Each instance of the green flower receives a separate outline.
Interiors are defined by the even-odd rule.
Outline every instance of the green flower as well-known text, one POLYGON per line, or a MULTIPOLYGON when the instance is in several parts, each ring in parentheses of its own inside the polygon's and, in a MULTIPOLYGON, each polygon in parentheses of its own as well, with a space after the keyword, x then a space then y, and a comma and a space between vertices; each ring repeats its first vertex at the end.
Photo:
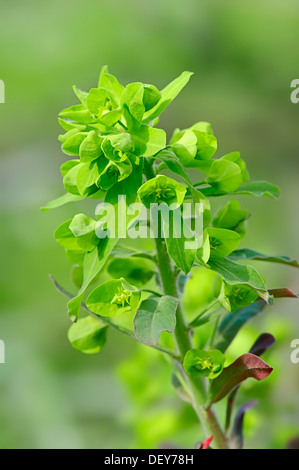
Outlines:
POLYGON ((156 177, 144 183, 138 190, 138 194, 142 203, 149 209, 151 203, 165 203, 169 205, 176 203, 180 205, 183 203, 186 190, 184 186, 174 180, 163 175, 157 175, 156 177))

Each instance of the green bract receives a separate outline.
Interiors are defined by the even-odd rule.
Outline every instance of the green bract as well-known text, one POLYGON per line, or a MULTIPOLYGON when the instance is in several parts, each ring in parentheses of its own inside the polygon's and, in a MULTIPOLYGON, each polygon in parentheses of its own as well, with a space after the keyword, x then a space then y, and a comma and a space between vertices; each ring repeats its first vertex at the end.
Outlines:
POLYGON ((140 187, 138 194, 142 203, 149 209, 151 203, 165 203, 168 205, 175 204, 182 205, 186 191, 186 188, 181 184, 172 179, 167 177, 163 175, 158 175, 154 178, 149 180, 140 187))
POLYGON ((118 316, 136 309, 138 306, 140 298, 140 293, 138 289, 130 285, 123 279, 118 279, 105 282, 91 292, 87 299, 87 307, 93 312, 102 316, 118 316))
POLYGON ((218 350, 206 351, 198 349, 190 349, 185 356, 184 361, 184 367, 187 373, 192 377, 198 377, 205 376, 211 379, 216 378, 222 371, 224 366, 225 358, 223 354, 218 350))
MULTIPOLYGON (((279 297, 298 297, 288 288, 268 289, 264 278, 248 261, 255 260, 283 264, 298 268, 299 262, 288 257, 264 254, 253 248, 238 248, 246 233, 249 213, 235 198, 243 195, 276 199, 280 196, 278 187, 265 181, 250 181, 245 163, 238 152, 232 152, 220 157, 216 154, 217 140, 208 121, 200 121, 181 130, 176 128, 169 142, 165 130, 157 128, 160 116, 187 84, 192 73, 184 72, 161 90, 154 85, 135 82, 123 85, 103 66, 97 86, 88 91, 73 87, 77 103, 64 109, 59 115, 59 123, 65 132, 58 137, 62 150, 67 157, 61 168, 63 194, 42 207, 47 210, 89 198, 94 200, 94 218, 81 212, 61 224, 55 231, 55 238, 63 248, 71 265, 71 279, 78 290, 74 296, 51 277, 57 289, 69 298, 67 308, 69 318, 75 323, 69 328, 68 337, 73 347, 87 354, 99 352, 106 342, 107 330, 111 328, 168 356, 173 378, 172 382, 182 397, 192 404, 204 427, 214 436, 212 445, 221 448, 230 447, 229 436, 230 419, 236 394, 242 381, 251 377, 262 381, 273 370, 257 356, 274 343, 271 335, 261 335, 249 352, 237 358, 224 369, 224 353, 243 325, 279 297), (228 395, 225 431, 218 423, 212 405, 228 395), (214 207, 214 198, 232 195, 231 199, 214 207), (150 233, 153 239, 139 244, 138 238, 150 233), (81 317, 81 310, 87 311, 89 316, 81 317)), ((233 428, 235 433, 240 429, 242 412, 233 428)), ((180 120, 183 128, 189 117, 182 114, 180 120)), ((137 381, 143 365, 135 372, 137 381)), ((147 383, 140 387, 139 394, 147 387, 147 383)))

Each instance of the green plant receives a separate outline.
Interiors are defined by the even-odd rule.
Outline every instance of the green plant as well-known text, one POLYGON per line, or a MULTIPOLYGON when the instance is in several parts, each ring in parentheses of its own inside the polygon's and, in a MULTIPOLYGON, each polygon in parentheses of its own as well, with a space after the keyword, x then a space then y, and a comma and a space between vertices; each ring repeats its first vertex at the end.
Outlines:
POLYGON ((97 211, 97 219, 79 213, 58 227, 55 233, 56 240, 65 250, 68 258, 73 264, 73 282, 80 288, 76 296, 71 295, 52 278, 58 290, 69 297, 68 313, 73 323, 67 336, 74 348, 89 354, 100 352, 105 343, 109 327, 164 354, 173 370, 173 383, 179 394, 191 403, 201 422, 206 439, 203 448, 208 446, 213 435, 212 445, 217 448, 242 447, 242 422, 245 410, 251 407, 253 403, 245 404, 237 414, 233 432, 229 434, 233 406, 239 386, 246 378, 265 379, 273 369, 259 357, 275 340, 270 334, 262 334, 249 351, 236 359, 232 364, 226 365, 225 351, 243 325, 273 302, 275 297, 297 297, 290 289, 267 289, 263 277, 245 261, 255 259, 298 267, 298 262, 283 256, 267 256, 250 249, 238 249, 239 243, 245 235, 249 214, 234 198, 224 204, 212 217, 210 199, 230 195, 266 196, 276 200, 279 196, 279 188, 265 181, 250 182, 245 163, 237 151, 216 159, 217 141, 208 122, 199 122, 187 129, 176 129, 168 144, 165 131, 157 127, 160 115, 188 82, 192 74, 184 72, 160 92, 155 86, 138 82, 123 86, 103 66, 98 85, 87 93, 73 87, 80 103, 60 112, 59 121, 65 133, 59 137, 64 153, 76 157, 68 160, 60 167, 66 194, 48 204, 44 210, 87 198, 106 202, 113 211, 97 211), (132 243, 132 232, 148 235, 148 225, 139 214, 151 214, 151 204, 161 205, 155 223, 154 249, 142 249, 137 239, 132 243), (195 284, 203 306, 187 317, 182 308, 181 296, 188 298, 189 283, 195 284), (226 423, 221 427, 212 405, 227 398, 226 423), (203 230, 199 239, 194 231, 196 208, 199 203, 202 210, 203 230), (200 339, 203 325, 211 325, 209 337, 204 346, 200 339), (182 210, 188 201, 191 210, 188 224, 182 210), (198 183, 191 182, 195 172, 205 175, 198 183), (80 308, 89 314, 79 318, 80 308), (164 210, 173 203, 173 212, 164 210))

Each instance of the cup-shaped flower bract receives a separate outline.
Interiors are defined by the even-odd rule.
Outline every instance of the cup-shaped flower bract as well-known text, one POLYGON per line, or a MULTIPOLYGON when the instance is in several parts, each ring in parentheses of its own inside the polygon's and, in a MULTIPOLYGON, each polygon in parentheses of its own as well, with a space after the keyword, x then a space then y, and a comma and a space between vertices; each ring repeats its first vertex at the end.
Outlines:
POLYGON ((211 351, 206 351, 198 349, 190 349, 186 354, 184 360, 184 367, 187 373, 192 377, 196 377, 205 376, 211 379, 216 378, 222 371, 224 366, 225 358, 221 351, 216 349, 211 351))
POLYGON ((150 204, 157 203, 165 203, 168 205, 175 203, 179 205, 183 203, 186 191, 186 189, 183 185, 172 179, 163 175, 157 175, 156 177, 149 180, 142 185, 138 190, 138 194, 142 203, 148 208, 150 208, 150 204))
POLYGON ((137 288, 129 284, 122 278, 121 279, 111 280, 103 283, 91 292, 87 299, 87 307, 93 312, 102 316, 119 316, 125 313, 128 313, 137 309, 140 299, 140 293, 137 288))

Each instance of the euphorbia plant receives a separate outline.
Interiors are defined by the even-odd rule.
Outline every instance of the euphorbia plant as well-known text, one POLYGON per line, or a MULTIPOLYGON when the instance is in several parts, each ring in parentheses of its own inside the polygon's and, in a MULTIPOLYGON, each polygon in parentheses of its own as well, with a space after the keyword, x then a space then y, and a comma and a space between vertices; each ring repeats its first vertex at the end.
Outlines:
POLYGON ((241 447, 242 443, 241 425, 245 410, 251 407, 253 403, 245 404, 236 415, 235 424, 231 427, 231 417, 236 395, 241 383, 247 378, 266 379, 273 369, 259 357, 275 340, 270 334, 262 334, 249 351, 227 365, 225 355, 226 350, 242 326, 278 297, 297 297, 290 289, 268 289, 262 276, 246 261, 253 259, 281 263, 298 267, 298 262, 283 256, 268 256, 251 249, 238 249, 239 243, 245 235, 249 212, 233 199, 211 212, 211 199, 223 196, 250 195, 256 197, 265 196, 275 199, 279 197, 279 188, 265 181, 250 182, 246 166, 239 153, 235 151, 216 159, 217 141, 208 122, 198 122, 185 130, 176 129, 167 144, 166 132, 158 127, 160 115, 188 82, 192 74, 184 72, 160 92, 155 86, 137 82, 122 86, 104 66, 101 71, 98 86, 87 93, 73 87, 79 103, 60 112, 59 121, 65 133, 59 137, 64 152, 71 157, 60 167, 66 194, 48 204, 45 210, 87 198, 97 201, 96 218, 79 213, 58 227, 54 235, 73 265, 73 281, 79 289, 76 295, 70 294, 53 279, 58 289, 68 297, 68 314, 73 323, 67 335, 74 348, 88 354, 97 353, 105 346, 108 328, 113 328, 135 340, 157 350, 168 358, 173 374, 173 383, 181 396, 190 401, 202 425, 202 448, 210 446, 217 448, 241 447), (187 318, 182 307, 181 297, 188 294, 188 284, 195 281, 197 270, 214 284, 214 295, 205 306, 187 318), (148 220, 152 231, 152 208, 158 205, 157 216, 154 221, 153 249, 141 249, 138 240, 149 236, 148 220), (221 400, 227 400, 226 422, 220 425, 212 405, 221 400), (211 323, 210 336, 203 347, 200 339, 202 326, 211 323), (201 233, 194 231, 197 207, 201 207, 201 233), (186 203, 190 209, 189 218, 183 217, 186 203))

